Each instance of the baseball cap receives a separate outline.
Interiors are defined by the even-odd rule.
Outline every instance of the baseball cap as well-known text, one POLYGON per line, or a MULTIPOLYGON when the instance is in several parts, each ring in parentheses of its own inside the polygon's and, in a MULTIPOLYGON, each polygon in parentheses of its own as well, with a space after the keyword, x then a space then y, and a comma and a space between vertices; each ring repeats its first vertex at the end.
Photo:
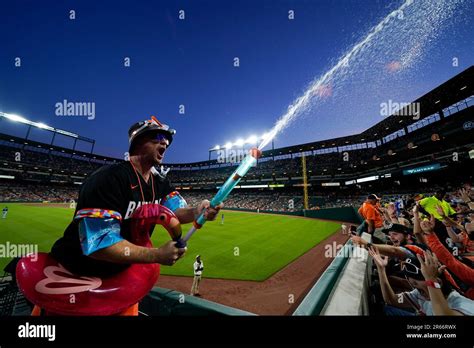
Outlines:
POLYGON ((155 116, 151 116, 149 120, 142 121, 136 123, 131 126, 128 132, 129 140, 129 144, 131 148, 133 141, 143 134, 147 132, 152 132, 150 131, 158 132, 162 134, 167 138, 170 146, 173 140, 173 136, 176 132, 176 130, 172 129, 167 125, 160 122, 155 116))
POLYGON ((368 195, 367 199, 381 200, 380 199, 376 194, 371 194, 369 195, 368 195))
POLYGON ((382 230, 383 233, 387 234, 390 232, 396 232, 406 234, 404 235, 412 234, 412 229, 409 228, 401 224, 399 224, 393 223, 383 229, 382 230))

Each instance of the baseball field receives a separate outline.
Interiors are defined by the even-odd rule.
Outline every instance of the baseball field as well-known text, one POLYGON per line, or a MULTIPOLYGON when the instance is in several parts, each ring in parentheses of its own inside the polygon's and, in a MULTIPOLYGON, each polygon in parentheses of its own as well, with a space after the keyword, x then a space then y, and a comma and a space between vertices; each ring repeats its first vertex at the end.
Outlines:
MULTIPOLYGON (((172 267, 162 267, 162 274, 169 275, 192 276, 195 255, 200 254, 204 263, 207 278, 263 281, 331 235, 338 231, 341 223, 279 215, 261 214, 230 211, 224 211, 225 219, 222 225, 220 215, 216 221, 207 223, 203 229, 197 232, 188 243, 188 251, 185 257, 172 267)), ((51 246, 61 235, 72 218, 74 210, 60 205, 46 204, 42 205, 8 204, 9 212, 6 219, 0 219, 0 243, 38 245, 38 251, 49 251, 51 246)), ((165 230, 157 225, 152 238, 155 247, 167 241, 169 237, 165 230)), ((7 257, 0 257, 0 270, 11 260, 7 257)), ((183 229, 184 234, 190 227, 185 225, 183 229)))

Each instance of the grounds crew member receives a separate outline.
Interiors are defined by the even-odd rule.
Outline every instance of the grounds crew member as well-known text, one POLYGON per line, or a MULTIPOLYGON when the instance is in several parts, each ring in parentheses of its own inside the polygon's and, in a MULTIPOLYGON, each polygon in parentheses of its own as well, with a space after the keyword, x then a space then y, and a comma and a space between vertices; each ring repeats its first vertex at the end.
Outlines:
POLYGON ((134 263, 157 263, 165 265, 173 265, 185 252, 186 248, 177 248, 174 241, 169 241, 158 248, 148 248, 133 244, 128 240, 131 235, 131 217, 134 211, 142 205, 149 203, 160 203, 173 211, 182 224, 193 222, 203 211, 207 220, 214 220, 220 208, 212 209, 208 200, 204 200, 196 207, 188 207, 185 201, 172 186, 167 178, 152 175, 152 168, 161 164, 166 151, 172 142, 175 131, 152 116, 151 120, 135 123, 129 130, 129 161, 102 167, 91 175, 82 185, 77 202, 76 214, 84 208, 109 210, 121 215, 122 222, 117 229, 104 225, 102 229, 82 233, 77 219, 72 221, 66 229, 63 236, 53 245, 51 254, 58 262, 70 271, 79 275, 105 277, 118 273, 134 263))
POLYGON ((201 260, 200 255, 197 255, 193 266, 194 268, 194 277, 192 286, 191 291, 191 295, 196 296, 201 296, 199 293, 199 287, 202 275, 202 272, 204 268, 203 266, 203 262, 201 260))

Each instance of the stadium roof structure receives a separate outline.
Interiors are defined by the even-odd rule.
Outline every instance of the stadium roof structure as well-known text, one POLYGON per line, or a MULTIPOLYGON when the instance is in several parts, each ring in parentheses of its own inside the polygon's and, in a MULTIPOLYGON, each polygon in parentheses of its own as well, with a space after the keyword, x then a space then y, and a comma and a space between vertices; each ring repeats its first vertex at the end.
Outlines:
POLYGON ((50 145, 54 145, 54 141, 57 134, 64 136, 69 137, 74 139, 73 149, 74 151, 78 140, 86 142, 92 144, 90 153, 92 153, 95 145, 95 140, 85 137, 79 135, 68 131, 52 127, 40 122, 31 121, 21 116, 13 114, 6 113, 0 111, 0 120, 7 120, 28 126, 26 135, 23 139, 28 140, 32 127, 33 127, 54 133, 51 139, 50 145))
POLYGON ((112 157, 99 155, 94 153, 81 151, 74 148, 70 148, 59 146, 52 144, 47 144, 22 137, 19 137, 11 135, 0 133, 0 141, 4 141, 6 143, 10 143, 20 145, 28 146, 31 148, 35 148, 52 151, 78 157, 82 157, 90 159, 94 159, 112 162, 120 161, 119 159, 112 157))
MULTIPOLYGON (((459 101, 465 99, 474 94, 474 66, 472 66, 462 72, 411 103, 419 103, 420 107, 420 116, 419 121, 435 113, 442 113, 442 110, 459 101)), ((390 116, 360 134, 360 135, 368 140, 375 140, 391 133, 402 126, 406 126, 414 122, 412 117, 402 116, 409 113, 408 106, 403 108, 396 114, 390 116)))

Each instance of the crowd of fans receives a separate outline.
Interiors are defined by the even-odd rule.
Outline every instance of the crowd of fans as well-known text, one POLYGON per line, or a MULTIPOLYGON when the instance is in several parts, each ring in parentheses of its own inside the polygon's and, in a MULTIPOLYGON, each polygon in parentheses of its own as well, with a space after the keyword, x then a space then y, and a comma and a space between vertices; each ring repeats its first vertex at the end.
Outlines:
POLYGON ((44 201, 56 203, 68 203, 73 200, 77 200, 78 190, 78 186, 67 186, 45 185, 26 184, 4 183, 0 183, 0 202, 42 202, 44 201))
POLYGON ((4 145, 0 143, 0 168, 15 170, 14 174, 24 180, 31 179, 49 181, 50 175, 54 178, 55 174, 63 176, 63 180, 68 180, 76 178, 83 178, 95 171, 107 162, 103 160, 93 159, 88 159, 77 155, 73 155, 54 151, 49 151, 44 148, 39 149, 26 146, 19 148, 4 145))
POLYGON ((418 315, 474 315, 474 202, 474 192, 470 185, 465 184, 459 190, 449 193, 440 188, 432 194, 420 194, 413 196, 400 196, 378 197, 374 194, 369 195, 358 210, 364 221, 350 237, 354 244, 367 249, 373 260, 376 281, 372 290, 387 315, 413 316, 418 315), (363 231, 372 235, 372 242, 368 242, 366 238, 362 238, 363 231))
MULTIPOLYGON (((259 191, 241 192, 234 190, 225 202, 225 207, 229 208, 253 210, 266 211, 285 212, 298 211, 303 209, 303 197, 288 192, 270 191, 259 191)), ((69 202, 76 199, 79 191, 79 186, 54 185, 44 184, 23 184, 4 182, 0 184, 0 202, 36 202, 40 201, 59 202, 69 202)), ((364 199, 360 197, 358 199, 346 198, 339 198, 335 199, 319 196, 309 196, 310 209, 318 209, 332 207, 339 207, 356 205, 364 199)), ((205 199, 211 199, 215 192, 211 191, 204 192, 183 190, 181 193, 189 205, 193 206, 205 199)))
MULTIPOLYGON (((61 173, 83 177, 91 173, 106 163, 115 163, 112 159, 106 160, 102 158, 96 159, 68 153, 63 153, 58 150, 48 150, 48 144, 43 144, 41 148, 31 145, 20 145, 0 142, 0 160, 6 168, 23 170, 22 176, 26 176, 27 172, 32 171, 45 173, 61 173)), ((180 165, 164 165, 172 169, 168 175, 172 182, 181 184, 198 183, 220 183, 226 180, 239 163, 227 163, 209 162, 199 166, 195 164, 186 166, 180 165)), ((355 170, 357 166, 365 163, 373 157, 371 154, 374 149, 364 149, 364 151, 352 151, 350 162, 343 161, 341 153, 337 152, 306 156, 307 170, 307 175, 325 175, 337 173, 342 173, 346 170, 355 170)), ((281 156, 264 158, 258 163, 257 170, 252 170, 245 176, 249 179, 268 179, 301 177, 301 157, 287 155, 281 156)))

